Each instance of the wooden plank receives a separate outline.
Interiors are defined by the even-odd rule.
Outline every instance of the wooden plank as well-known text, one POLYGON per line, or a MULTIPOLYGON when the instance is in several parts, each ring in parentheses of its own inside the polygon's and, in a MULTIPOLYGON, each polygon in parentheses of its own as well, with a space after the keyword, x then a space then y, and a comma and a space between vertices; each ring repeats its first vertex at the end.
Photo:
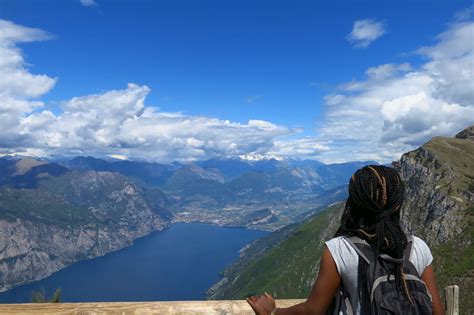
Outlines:
POLYGON ((453 286, 449 286, 445 287, 445 293, 446 315, 459 315, 459 287, 456 285, 451 285, 453 286))
MULTIPOLYGON (((59 304, 47 303, 13 304, 0 304, 0 314, 10 315, 51 314, 67 314, 90 315, 118 314, 123 315, 140 314, 184 314, 188 315, 193 314, 219 315, 228 314, 255 314, 245 300, 223 300, 221 301, 192 301, 154 302, 121 302, 79 303, 57 303, 59 304)), ((302 302, 305 300, 277 300, 277 307, 288 307, 302 302)))
MULTIPOLYGON (((0 314, 4 315, 30 315, 35 314, 55 315, 62 314, 93 315, 117 314, 123 315, 172 314, 180 314, 187 315, 196 314, 209 315, 240 314, 247 315, 255 314, 245 300, 220 300, 218 301, 181 301, 159 302, 107 302, 85 303, 40 303, 18 304, 0 304, 0 314)), ((456 284, 445 288, 446 306, 446 315, 459 315, 459 288, 456 284)), ((277 301, 277 307, 288 307, 305 301, 301 299, 283 299, 277 301)))

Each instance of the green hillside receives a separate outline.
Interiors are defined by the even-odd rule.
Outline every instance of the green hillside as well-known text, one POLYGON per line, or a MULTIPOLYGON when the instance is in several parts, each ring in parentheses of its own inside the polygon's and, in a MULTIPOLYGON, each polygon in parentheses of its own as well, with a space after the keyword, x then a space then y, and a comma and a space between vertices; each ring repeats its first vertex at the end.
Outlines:
POLYGON ((444 244, 432 248, 432 252, 434 259, 434 264, 438 287, 441 289, 448 285, 456 284, 460 286, 460 305, 463 315, 467 310, 474 311, 474 301, 471 297, 474 289, 474 246, 471 244, 474 239, 474 206, 469 209, 469 215, 468 219, 470 223, 457 240, 450 241, 444 244))
MULTIPOLYGON (((266 251, 264 255, 244 262, 242 266, 240 265, 229 268, 224 276, 233 279, 230 285, 224 284, 213 298, 226 298, 240 299, 251 293, 270 292, 279 298, 297 298, 307 296, 315 278, 315 270, 318 266, 323 246, 323 240, 329 239, 335 232, 342 209, 343 204, 339 203, 330 207, 325 211, 299 225, 294 226, 288 231, 285 239, 272 248, 266 251)), ((267 239, 263 242, 274 241, 271 239, 267 239)))

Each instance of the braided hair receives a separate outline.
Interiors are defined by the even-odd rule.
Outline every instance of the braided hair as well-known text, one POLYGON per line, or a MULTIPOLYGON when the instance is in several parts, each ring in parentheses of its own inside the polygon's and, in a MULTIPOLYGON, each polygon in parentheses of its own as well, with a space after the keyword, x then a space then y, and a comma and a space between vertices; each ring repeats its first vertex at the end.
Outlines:
MULTIPOLYGON (((377 258, 381 253, 387 254, 394 258, 403 258, 403 254, 408 242, 407 238, 400 225, 400 211, 404 198, 404 183, 395 169, 380 165, 370 165, 357 170, 352 176, 349 182, 349 194, 336 236, 357 236, 368 242, 374 250, 377 258)), ((369 313, 370 304, 366 280, 368 267, 367 263, 363 259, 359 261, 358 272, 358 287, 362 314, 369 313)), ((399 265, 394 272, 397 287, 403 292, 403 296, 411 302, 411 298, 403 274, 403 266, 399 265)))

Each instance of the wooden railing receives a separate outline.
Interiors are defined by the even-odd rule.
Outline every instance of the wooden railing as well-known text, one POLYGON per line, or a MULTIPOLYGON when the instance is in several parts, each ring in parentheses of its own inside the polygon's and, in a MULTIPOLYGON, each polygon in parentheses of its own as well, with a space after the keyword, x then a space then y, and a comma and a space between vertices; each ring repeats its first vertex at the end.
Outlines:
MULTIPOLYGON (((36 314, 70 314, 91 315, 114 314, 188 314, 200 314, 204 315, 221 314, 254 314, 252 310, 245 300, 223 300, 221 301, 185 301, 179 302, 175 301, 171 302, 135 302, 91 303, 60 303, 56 304, 50 303, 22 304, 4 304, 0 305, 0 314, 36 314)), ((300 303, 305 300, 277 300, 278 307, 288 307, 300 303)))
POLYGON ((459 287, 456 285, 451 285, 453 286, 449 286, 445 287, 445 297, 446 315, 459 315, 459 287))
MULTIPOLYGON (((175 301, 171 302, 121 302, 79 303, 44 303, 22 304, 0 304, 0 314, 11 315, 47 314, 67 314, 90 315, 115 314, 121 314, 125 315, 132 314, 195 314, 210 315, 217 314, 221 315, 226 314, 254 314, 245 300, 223 300, 221 301, 183 301, 179 302, 175 301)), ((458 286, 450 286, 445 288, 447 315, 459 315, 459 301, 458 303, 459 290, 458 286)), ((288 307, 302 302, 305 300, 289 299, 276 301, 278 307, 288 307)))

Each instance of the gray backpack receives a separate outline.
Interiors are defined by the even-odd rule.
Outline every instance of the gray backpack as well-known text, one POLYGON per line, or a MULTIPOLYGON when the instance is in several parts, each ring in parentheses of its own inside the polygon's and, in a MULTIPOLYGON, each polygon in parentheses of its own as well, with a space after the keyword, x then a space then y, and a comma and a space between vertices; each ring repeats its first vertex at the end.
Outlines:
MULTIPOLYGON (((356 237, 348 237, 346 239, 359 255, 359 262, 362 258, 368 263, 367 278, 367 286, 370 299, 370 314, 374 315, 397 314, 410 314, 417 315, 432 314, 432 300, 428 290, 425 284, 421 279, 415 267, 409 260, 413 243, 413 236, 408 236, 408 243, 404 253, 404 259, 395 259, 385 254, 380 254, 376 263, 374 250, 366 241, 356 237), (403 264, 404 270, 404 277, 409 290, 412 302, 406 300, 397 289, 394 276, 391 271, 395 264, 403 264)), ((348 314, 355 314, 346 291, 342 285, 339 289, 327 314, 335 315, 348 314)))

